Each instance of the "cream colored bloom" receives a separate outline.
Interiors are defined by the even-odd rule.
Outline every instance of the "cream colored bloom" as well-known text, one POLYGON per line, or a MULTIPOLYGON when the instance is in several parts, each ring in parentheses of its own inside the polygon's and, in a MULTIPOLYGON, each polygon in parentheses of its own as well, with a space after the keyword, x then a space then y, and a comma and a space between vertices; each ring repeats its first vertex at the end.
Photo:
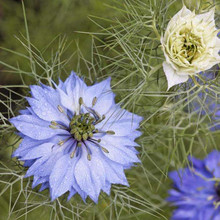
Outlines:
POLYGON ((168 89, 177 84, 184 82, 188 80, 189 75, 194 75, 202 71, 209 69, 214 65, 220 62, 220 58, 219 54, 220 48, 220 40, 217 36, 218 31, 215 26, 214 13, 214 8, 207 13, 197 15, 193 12, 189 10, 184 6, 170 21, 168 25, 164 35, 161 39, 161 42, 166 60, 163 64, 163 68, 168 82, 168 89))

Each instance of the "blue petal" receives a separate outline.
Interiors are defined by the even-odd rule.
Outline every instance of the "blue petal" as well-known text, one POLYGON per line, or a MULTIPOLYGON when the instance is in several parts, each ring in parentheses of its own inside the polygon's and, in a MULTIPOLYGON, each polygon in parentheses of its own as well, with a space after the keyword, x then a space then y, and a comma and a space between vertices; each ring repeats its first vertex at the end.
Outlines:
POLYGON ((109 140, 108 141, 108 137, 103 137, 101 140, 101 141, 100 145, 108 150, 109 153, 104 153, 105 156, 110 159, 125 166, 129 165, 132 163, 136 163, 140 162, 139 158, 137 157, 136 152, 128 147, 124 146, 122 145, 124 144, 119 145, 115 144, 109 140))
POLYGON ((131 135, 130 133, 129 137, 128 135, 127 138, 133 141, 137 138, 141 136, 142 134, 142 132, 135 130, 137 131, 133 131, 131 135))
POLYGON ((56 162, 63 154, 62 150, 59 147, 57 151, 56 149, 55 152, 50 155, 45 156, 37 160, 28 170, 25 176, 26 177, 28 177, 32 175, 42 176, 42 177, 50 175, 54 166, 54 165, 56 162))
POLYGON ((214 182, 205 180, 205 178, 201 176, 200 177, 198 172, 198 174, 193 173, 193 171, 187 168, 186 169, 177 171, 174 171, 169 173, 169 177, 174 181, 175 187, 176 187, 181 191, 187 193, 199 193, 199 190, 197 189, 203 189, 203 193, 205 196, 205 193, 213 193, 214 182))
MULTIPOLYGON (((220 208, 218 207, 215 211, 215 213, 213 215, 213 220, 219 220, 220 218, 220 208)), ((205 220, 205 219, 204 218, 204 220, 205 220)))
POLYGON ((109 130, 113 130, 115 132, 115 136, 126 136, 130 134, 132 134, 133 131, 139 128, 139 123, 134 122, 132 123, 131 121, 127 120, 118 120, 120 121, 111 122, 107 122, 102 128, 101 123, 96 126, 98 129, 106 131, 109 130))
POLYGON ((12 155, 12 157, 20 157, 26 155, 27 152, 35 146, 39 145, 45 142, 43 141, 35 140, 30 138, 26 136, 25 136, 19 146, 14 152, 12 155))
POLYGON ((67 201, 69 201, 77 192, 73 187, 72 189, 71 187, 70 192, 68 196, 67 201))
POLYGON ((114 100, 115 96, 114 93, 110 92, 109 92, 107 93, 106 93, 102 95, 98 98, 96 103, 93 108, 94 108, 94 110, 98 112, 101 115, 105 115, 110 109, 112 107, 115 105, 115 101, 114 100))
POLYGON ((87 158, 87 152, 85 148, 86 147, 81 147, 82 153, 81 157, 77 163, 75 169, 75 177, 77 182, 79 186, 84 192, 88 194, 93 201, 96 202, 98 201, 98 197, 101 189, 105 183, 105 170, 103 165, 99 158, 98 158, 96 154, 92 154, 92 158, 90 162, 87 158))
POLYGON ((73 72, 71 72, 71 74, 66 80, 64 83, 66 88, 66 92, 58 88, 57 89, 58 93, 59 92, 62 105, 71 111, 72 113, 80 111, 79 110, 79 98, 82 97, 83 97, 84 91, 87 87, 85 83, 73 72))
POLYGON ((127 183, 126 175, 125 177, 123 166, 122 166, 119 164, 106 159, 105 159, 103 163, 103 164, 105 168, 106 173, 108 173, 108 175, 106 175, 106 180, 110 183, 115 184, 119 184, 127 186, 129 186, 128 181, 127 183))
POLYGON ((44 182, 39 190, 39 192, 40 192, 48 188, 49 188, 49 183, 47 181, 45 184, 44 182))
POLYGON ((203 169, 204 165, 204 162, 203 161, 196 158, 192 156, 189 156, 188 159, 192 166, 193 167, 199 169, 203 169))
POLYGON ((52 88, 53 87, 47 86, 42 84, 43 87, 38 86, 34 85, 30 86, 31 92, 33 98, 40 101, 41 99, 42 101, 44 100, 50 104, 56 106, 60 104, 60 98, 58 92, 52 88))
POLYGON ((61 136, 57 135, 49 139, 43 140, 37 140, 30 138, 27 136, 24 137, 20 145, 19 146, 12 155, 12 157, 24 157, 31 149, 36 147, 42 144, 51 143, 56 144, 60 141, 68 138, 70 136, 68 135, 61 136))
POLYGON ((140 123, 143 119, 143 117, 137 115, 126 110, 122 109, 121 109, 119 105, 114 105, 108 112, 106 115, 106 117, 108 120, 108 122, 112 122, 112 123, 116 121, 125 120, 130 121, 131 123, 135 122, 133 123, 140 123))
POLYGON ((124 136, 131 135, 131 139, 132 138, 133 132, 137 129, 139 128, 139 124, 140 122, 143 118, 134 114, 131 113, 125 110, 120 109, 117 105, 116 107, 112 108, 111 109, 106 115, 106 119, 101 122, 102 123, 97 124, 96 128, 100 129, 101 130, 112 130, 114 131, 116 136, 124 136))
POLYGON ((49 179, 50 187, 51 191, 51 195, 52 201, 66 192, 70 190, 74 180, 73 177, 73 176, 75 165, 78 160, 79 159, 75 157, 71 159, 69 154, 65 154, 67 155, 62 156, 56 163, 53 169, 49 179))
MULTIPOLYGON (((113 144, 119 147, 123 145, 124 146, 126 146, 130 148, 131 149, 136 149, 133 147, 137 147, 139 146, 135 141, 130 139, 126 136, 120 136, 110 135, 106 135, 101 138, 107 142, 108 142, 112 143, 110 144, 115 143, 113 144)), ((95 135, 94 136, 95 138, 95 135)))
POLYGON ((81 78, 80 80, 80 77, 76 75, 76 73, 72 71, 70 75, 67 79, 65 83, 66 87, 66 92, 69 96, 73 98, 78 102, 81 92, 83 92, 87 87, 87 86, 81 78))
POLYGON ((96 146, 95 146, 91 143, 87 143, 90 148, 90 149, 92 152, 92 158, 93 160, 93 155, 96 155, 99 159, 104 167, 106 175, 106 179, 109 183, 120 184, 128 186, 128 183, 126 177, 124 173, 124 170, 122 165, 111 160, 106 157, 107 154, 108 156, 108 153, 104 153, 96 146))
POLYGON ((61 105, 60 96, 58 92, 51 87, 46 87, 44 90, 42 87, 36 86, 31 86, 31 92, 32 94, 35 99, 33 99, 27 98, 29 102, 29 103, 33 108, 36 114, 41 118, 48 121, 53 121, 53 120, 62 122, 67 125, 69 124, 69 121, 66 115, 60 112, 59 111, 57 107, 59 106, 57 105, 61 105))
POLYGON ((21 115, 10 119, 10 122, 21 132, 25 135, 26 135, 34 139, 40 140, 47 139, 55 135, 64 134, 69 134, 69 132, 63 129, 53 129, 49 127, 50 123, 35 117, 31 115, 21 115))
POLYGON ((74 191, 75 189, 77 193, 81 196, 82 200, 86 203, 86 199, 88 195, 83 191, 82 191, 76 182, 76 180, 74 176, 74 181, 73 185, 74 191))
POLYGON ((76 107, 72 98, 67 95, 64 91, 58 88, 57 89, 58 93, 59 91, 60 97, 60 98, 62 106, 63 106, 67 109, 73 114, 75 113, 76 107))
POLYGON ((172 219, 175 220, 191 220, 191 219, 193 220, 197 213, 197 210, 192 208, 193 207, 188 207, 190 208, 184 208, 186 209, 180 208, 174 211, 174 213, 172 219))
POLYGON ((29 167, 33 165, 36 160, 26 160, 23 165, 25 167, 29 167))
POLYGON ((92 101, 95 96, 99 101, 100 96, 107 93, 111 92, 110 81, 111 83, 111 79, 110 77, 103 81, 101 81, 101 82, 91 86, 87 87, 86 91, 85 89, 84 98, 83 96, 85 104, 89 107, 92 107, 92 101))
POLYGON ((49 176, 41 177, 42 176, 37 176, 35 175, 33 180, 32 187, 33 188, 34 188, 38 185, 42 183, 48 182, 49 180, 49 176))
POLYGON ((111 189, 111 182, 110 184, 107 180, 105 184, 102 188, 102 190, 108 195, 110 195, 111 189))
POLYGON ((115 97, 114 93, 111 90, 110 83, 111 79, 109 78, 99 83, 89 87, 86 90, 83 97, 84 103, 85 103, 87 107, 92 107, 92 102, 94 97, 98 98, 97 99, 97 101, 93 108, 101 115, 106 114, 109 110, 111 107, 115 105, 114 97, 115 97))
POLYGON ((70 121, 69 120, 66 115, 60 112, 57 107, 59 105, 51 105, 51 104, 47 102, 47 100, 42 98, 41 100, 37 100, 32 98, 27 98, 28 101, 32 109, 38 117, 46 121, 50 121, 49 122, 53 121, 62 122, 64 125, 68 126, 70 121))
POLYGON ((63 91, 65 88, 64 83, 60 78, 59 81, 58 88, 62 89, 63 91))
POLYGON ((191 165, 196 172, 201 174, 203 176, 207 178, 211 178, 209 179, 213 178, 212 172, 211 174, 209 171, 208 171, 206 166, 205 165, 204 161, 202 160, 197 159, 191 156, 188 158, 190 163, 191 163, 191 165))
POLYGON ((201 207, 200 210, 198 210, 196 218, 197 216, 198 220, 209 220, 209 219, 213 220, 215 210, 212 204, 211 207, 205 206, 206 207, 201 207))
POLYGON ((38 158, 48 155, 52 153, 52 149, 54 145, 54 143, 43 143, 43 144, 33 147, 31 150, 22 157, 21 156, 21 160, 29 160, 38 158))
POLYGON ((220 171, 219 167, 220 163, 220 152, 219 152, 215 150, 213 151, 209 154, 205 160, 205 165, 207 169, 209 172, 214 174, 214 177, 219 178, 220 178, 220 171))
POLYGON ((31 115, 31 111, 30 113, 29 109, 23 109, 25 110, 20 110, 19 113, 25 115, 31 115))

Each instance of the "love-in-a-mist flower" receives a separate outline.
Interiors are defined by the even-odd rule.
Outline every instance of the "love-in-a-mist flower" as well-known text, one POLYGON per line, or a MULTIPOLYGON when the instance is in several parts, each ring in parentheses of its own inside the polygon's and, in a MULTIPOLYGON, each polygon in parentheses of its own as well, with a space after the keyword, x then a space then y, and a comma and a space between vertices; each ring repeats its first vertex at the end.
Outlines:
POLYGON ((135 148, 137 145, 134 140, 140 136, 141 132, 136 130, 142 118, 123 109, 113 101, 115 96, 110 87, 110 78, 91 86, 87 86, 76 74, 72 72, 65 82, 60 81, 59 86, 55 85, 55 89, 46 85, 36 86, 31 86, 31 93, 32 97, 27 97, 30 107, 22 111, 20 115, 11 119, 11 123, 17 128, 23 140, 18 148, 12 155, 25 163, 23 165, 29 167, 25 177, 34 176, 33 183, 33 187, 42 184, 41 189, 49 188, 52 200, 69 191, 69 199, 77 192, 84 200, 89 196, 93 201, 97 202, 101 190, 109 194, 110 192, 111 184, 120 184, 128 186, 128 183, 124 171, 140 161, 137 156, 138 152, 135 148))
POLYGON ((163 68, 168 82, 168 89, 177 84, 185 82, 188 80, 189 76, 192 76, 198 73, 209 69, 216 64, 220 62, 220 58, 219 54, 220 48, 220 40, 217 35, 218 31, 216 28, 215 23, 214 14, 215 10, 213 9, 206 13, 197 15, 184 6, 170 21, 168 25, 164 35, 161 39, 162 46, 166 60, 163 64, 163 68))
POLYGON ((183 169, 178 171, 174 171, 169 174, 174 183, 174 188, 169 191, 169 195, 168 201, 172 202, 173 205, 177 206, 177 209, 175 210, 171 219, 174 220, 220 220, 220 155, 220 151, 213 151, 203 160, 199 160, 193 157, 192 156, 189 160, 192 165, 188 168, 183 169))

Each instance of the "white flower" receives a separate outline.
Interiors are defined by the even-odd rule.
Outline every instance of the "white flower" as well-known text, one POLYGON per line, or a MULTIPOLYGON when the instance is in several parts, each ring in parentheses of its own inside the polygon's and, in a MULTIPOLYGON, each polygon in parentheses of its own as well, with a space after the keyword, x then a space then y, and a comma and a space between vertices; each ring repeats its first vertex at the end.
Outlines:
POLYGON ((220 48, 220 40, 217 36, 218 31, 215 26, 214 14, 215 8, 206 13, 202 14, 196 14, 184 6, 170 21, 168 25, 164 35, 161 39, 162 46, 166 60, 163 64, 163 68, 168 82, 168 89, 177 84, 182 83, 187 81, 190 75, 194 75, 202 71, 209 69, 216 64, 220 62, 220 58, 219 54, 220 48))

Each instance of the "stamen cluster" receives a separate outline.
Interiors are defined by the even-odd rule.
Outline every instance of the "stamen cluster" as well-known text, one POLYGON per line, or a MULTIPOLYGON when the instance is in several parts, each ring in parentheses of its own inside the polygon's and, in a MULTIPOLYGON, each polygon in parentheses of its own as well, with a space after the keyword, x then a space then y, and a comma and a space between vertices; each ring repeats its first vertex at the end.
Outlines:
POLYGON ((198 36, 191 32, 191 30, 187 29, 185 30, 183 30, 178 33, 179 36, 178 37, 176 36, 174 37, 173 42, 174 46, 172 47, 173 51, 173 57, 175 57, 174 62, 176 58, 177 60, 178 58, 178 63, 176 64, 181 64, 182 61, 185 64, 187 64, 187 60, 190 64, 195 59, 202 53, 204 49, 202 44, 202 40, 201 37, 198 36))
POLYGON ((71 130, 70 131, 70 132, 77 141, 84 141, 88 139, 93 137, 93 133, 95 132, 95 128, 94 124, 95 120, 93 117, 91 117, 89 113, 87 113, 83 114, 75 115, 72 119, 69 125, 71 130))

